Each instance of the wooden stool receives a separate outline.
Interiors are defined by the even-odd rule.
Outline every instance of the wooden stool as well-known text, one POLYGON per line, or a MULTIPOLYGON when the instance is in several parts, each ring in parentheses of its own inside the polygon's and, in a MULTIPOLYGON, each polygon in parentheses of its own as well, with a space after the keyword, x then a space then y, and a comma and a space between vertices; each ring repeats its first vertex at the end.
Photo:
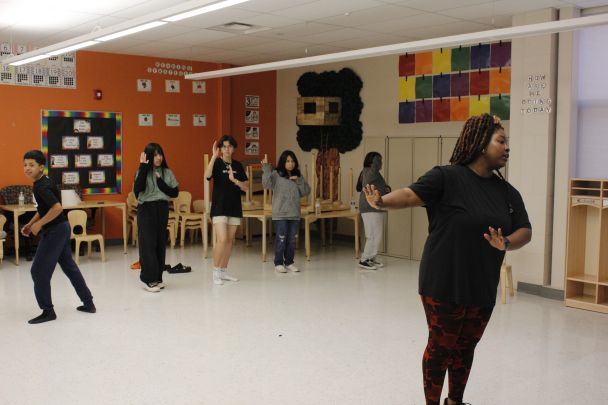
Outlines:
POLYGON ((103 234, 88 235, 86 232, 86 226, 87 214, 81 210, 73 210, 68 213, 68 218, 71 229, 71 239, 75 239, 76 244, 75 251, 75 261, 77 265, 79 262, 79 248, 81 242, 88 242, 88 258, 91 259, 91 243, 95 240, 99 241, 100 248, 101 252, 102 262, 105 262, 105 252, 103 234), (74 234, 73 231, 76 226, 81 226, 83 231, 81 235, 74 234))
POLYGON ((506 304, 506 296, 507 280, 508 278, 509 292, 509 296, 514 296, 513 283, 512 273, 512 269, 511 265, 506 265, 506 254, 501 269, 500 278, 501 282, 502 300, 502 304, 506 304))

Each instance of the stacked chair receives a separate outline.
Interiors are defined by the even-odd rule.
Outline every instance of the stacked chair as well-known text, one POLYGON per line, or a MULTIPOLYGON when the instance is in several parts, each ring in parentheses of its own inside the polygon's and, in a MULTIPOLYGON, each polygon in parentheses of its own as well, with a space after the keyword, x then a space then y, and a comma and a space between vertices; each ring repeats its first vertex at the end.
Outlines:
POLYGON ((81 210, 71 210, 68 214, 68 218, 71 230, 71 239, 75 239, 76 248, 75 261, 77 265, 79 261, 79 254, 78 254, 81 242, 88 242, 88 258, 91 259, 91 245, 93 241, 98 241, 100 247, 102 262, 105 262, 105 252, 103 235, 99 234, 87 234, 86 230, 87 214, 81 210), (75 234, 74 229, 79 226, 83 229, 81 234, 75 234))
POLYGON ((175 213, 179 214, 179 226, 181 231, 180 245, 182 250, 184 247, 186 230, 190 230, 190 235, 191 243, 193 243, 195 232, 197 233, 199 229, 203 231, 204 227, 205 213, 192 213, 191 211, 192 195, 188 192, 180 191, 178 197, 175 199, 174 204, 175 213))

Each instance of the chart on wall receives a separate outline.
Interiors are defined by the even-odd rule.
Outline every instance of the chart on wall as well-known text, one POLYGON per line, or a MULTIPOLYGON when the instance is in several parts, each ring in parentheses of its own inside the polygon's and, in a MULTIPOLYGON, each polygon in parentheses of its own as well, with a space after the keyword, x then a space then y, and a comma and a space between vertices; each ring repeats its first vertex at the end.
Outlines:
POLYGON ((73 185, 80 185, 83 194, 116 194, 122 192, 121 159, 122 121, 122 114, 114 112, 95 112, 43 110, 41 114, 42 150, 47 158, 48 163, 44 171, 56 184, 73 185))
POLYGON ((490 44, 481 44, 468 47, 444 48, 432 51, 408 54, 399 56, 399 123, 403 124, 429 122, 466 121, 469 117, 486 113, 498 116, 504 120, 510 120, 511 60, 511 42, 499 42, 490 44))
MULTIPOLYGON (((76 89, 76 51, 67 53, 36 61, 26 65, 16 66, 2 65, 0 71, 0 84, 43 87, 76 89)), ((10 55, 20 55, 40 48, 30 45, 25 45, 5 43, 0 43, 0 62, 10 55)))

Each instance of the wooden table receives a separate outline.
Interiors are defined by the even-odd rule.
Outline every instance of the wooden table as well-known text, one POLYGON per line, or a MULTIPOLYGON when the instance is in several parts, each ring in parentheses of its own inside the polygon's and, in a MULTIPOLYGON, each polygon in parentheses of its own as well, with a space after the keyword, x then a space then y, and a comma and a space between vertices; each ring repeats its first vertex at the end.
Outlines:
MULTIPOLYGON (((105 208, 109 207, 114 208, 121 209, 123 213, 123 227, 124 253, 127 254, 127 216, 126 203, 111 201, 85 201, 75 206, 63 206, 64 210, 72 209, 101 208, 101 214, 102 234, 105 241, 105 208)), ((27 212, 33 212, 37 211, 36 207, 32 204, 27 204, 20 209, 19 205, 0 205, 0 209, 14 213, 14 231, 15 243, 16 265, 19 265, 19 228, 18 217, 27 212)))
MULTIPOLYGON (((305 223, 305 237, 306 255, 309 262, 310 260, 310 224, 318 219, 339 218, 348 218, 353 220, 355 224, 355 248, 356 258, 359 259, 359 223, 360 211, 356 210, 355 212, 348 211, 332 211, 324 212, 317 216, 314 212, 310 213, 304 217, 305 223)), ((325 234, 323 225, 322 230, 322 236, 324 241, 325 234)))

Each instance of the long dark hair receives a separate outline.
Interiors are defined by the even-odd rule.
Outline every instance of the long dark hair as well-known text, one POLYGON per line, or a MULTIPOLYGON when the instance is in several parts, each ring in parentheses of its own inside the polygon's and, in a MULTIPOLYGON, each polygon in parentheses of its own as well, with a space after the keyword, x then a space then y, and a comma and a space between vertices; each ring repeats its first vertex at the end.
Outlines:
MULTIPOLYGON (((365 157, 363 166, 366 168, 371 167, 376 156, 380 156, 380 158, 382 158, 380 153, 376 152, 369 152, 365 157)), ((362 172, 361 172, 359 177, 358 180, 356 187, 357 192, 361 192, 363 187, 361 180, 362 172)))
POLYGON ((149 143, 145 148, 146 159, 148 162, 149 169, 151 172, 154 168, 154 157, 155 153, 164 156, 160 167, 161 176, 164 180, 164 169, 168 169, 168 167, 164 153, 161 146, 156 143, 149 143))
POLYGON ((300 176, 301 174, 299 168, 299 164, 296 156, 293 152, 289 150, 285 150, 281 155, 278 162, 276 170, 280 176, 284 178, 288 178, 289 174, 285 167, 288 157, 292 157, 295 165, 293 170, 291 170, 291 176, 300 176))

